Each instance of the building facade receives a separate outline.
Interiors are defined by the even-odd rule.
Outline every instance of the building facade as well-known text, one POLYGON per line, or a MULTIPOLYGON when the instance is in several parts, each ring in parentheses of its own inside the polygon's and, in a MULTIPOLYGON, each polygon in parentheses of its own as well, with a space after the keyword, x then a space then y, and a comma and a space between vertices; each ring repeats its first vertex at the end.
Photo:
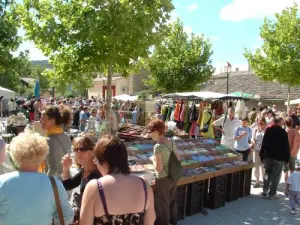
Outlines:
MULTIPOLYGON (((142 69, 140 73, 138 74, 129 75, 128 77, 123 77, 119 74, 114 74, 112 78, 112 96, 116 96, 124 94, 131 95, 136 94, 141 91, 146 89, 146 87, 143 81, 146 80, 149 75, 149 71, 142 69)), ((93 81, 93 87, 91 87, 88 91, 88 98, 91 98, 93 96, 97 98, 98 99, 105 99, 107 95, 107 77, 102 74, 99 74, 93 81)))

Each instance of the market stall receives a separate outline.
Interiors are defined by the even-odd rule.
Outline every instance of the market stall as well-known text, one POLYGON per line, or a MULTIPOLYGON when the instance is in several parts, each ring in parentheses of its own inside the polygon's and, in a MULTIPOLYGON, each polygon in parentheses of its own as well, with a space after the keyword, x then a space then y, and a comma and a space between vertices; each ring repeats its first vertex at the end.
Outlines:
POLYGON ((14 91, 4 88, 0 86, 0 96, 4 96, 4 98, 9 99, 15 99, 16 93, 14 91))
MULTIPOLYGON (((181 158, 181 163, 184 169, 184 174, 178 183, 178 192, 177 196, 178 208, 178 216, 181 220, 186 216, 190 216, 196 213, 206 213, 205 207, 213 209, 224 206, 226 202, 230 202, 236 200, 240 197, 244 197, 250 195, 252 169, 254 165, 252 163, 242 162, 240 155, 224 146, 219 144, 215 139, 201 138, 196 140, 194 139, 180 140, 176 141, 176 145, 181 158)), ((152 155, 154 145, 153 141, 138 141, 126 143, 128 151, 130 165, 133 172, 145 177, 152 185, 153 190, 155 191, 154 169, 152 164, 149 159, 152 155)))
POLYGON ((246 114, 247 109, 246 109, 243 97, 233 95, 229 94, 224 94, 213 92, 186 92, 184 93, 176 93, 164 95, 161 97, 166 98, 171 100, 167 103, 163 104, 161 107, 161 112, 163 120, 167 122, 169 121, 173 121, 177 123, 177 132, 184 133, 193 137, 197 137, 199 134, 205 137, 214 138, 219 135, 212 126, 213 121, 224 115, 228 108, 234 104, 236 104, 236 116, 240 117, 246 114))

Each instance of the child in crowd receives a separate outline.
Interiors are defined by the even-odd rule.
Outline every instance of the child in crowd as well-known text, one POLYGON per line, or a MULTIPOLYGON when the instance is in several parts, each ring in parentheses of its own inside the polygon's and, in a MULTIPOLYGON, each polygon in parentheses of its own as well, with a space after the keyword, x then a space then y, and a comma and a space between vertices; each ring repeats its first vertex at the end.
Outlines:
POLYGON ((252 131, 250 127, 248 127, 248 121, 249 121, 248 117, 245 117, 241 118, 241 126, 236 127, 234 135, 234 139, 235 143, 234 144, 234 148, 237 152, 242 154, 243 156, 243 161, 248 161, 248 159, 250 152, 250 147, 249 143, 251 142, 252 135, 252 131))
POLYGON ((296 171, 292 173, 288 179, 286 186, 285 194, 289 196, 290 205, 291 209, 291 214, 295 215, 296 211, 295 213, 296 206, 297 204, 300 208, 300 162, 297 162, 296 167, 296 171))

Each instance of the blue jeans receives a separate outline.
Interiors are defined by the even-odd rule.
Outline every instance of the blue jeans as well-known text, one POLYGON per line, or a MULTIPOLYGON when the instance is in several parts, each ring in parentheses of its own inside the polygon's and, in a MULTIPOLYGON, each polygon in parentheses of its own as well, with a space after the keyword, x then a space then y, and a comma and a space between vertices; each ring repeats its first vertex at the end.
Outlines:
POLYGON ((265 170, 265 174, 263 178, 263 193, 267 194, 268 192, 269 196, 275 196, 277 192, 277 190, 281 177, 284 164, 284 162, 275 160, 273 159, 268 159, 268 158, 263 160, 265 170))

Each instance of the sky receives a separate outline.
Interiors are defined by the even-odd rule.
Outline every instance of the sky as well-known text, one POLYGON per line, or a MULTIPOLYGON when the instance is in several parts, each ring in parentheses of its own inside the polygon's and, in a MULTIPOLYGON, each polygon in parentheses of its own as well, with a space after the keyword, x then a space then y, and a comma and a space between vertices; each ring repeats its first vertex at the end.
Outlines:
MULTIPOLYGON (((179 17, 183 23, 184 29, 188 34, 194 33, 196 35, 202 34, 209 39, 212 44, 213 52, 212 60, 217 73, 224 69, 226 62, 230 62, 233 68, 238 68, 241 70, 247 70, 248 66, 247 62, 243 55, 245 48, 254 51, 261 46, 263 42, 259 34, 260 27, 263 23, 263 20, 266 16, 272 18, 276 12, 280 12, 285 8, 293 5, 293 2, 300 4, 300 0, 172 0, 175 8, 171 15, 171 21, 175 21, 179 17)), ((30 52, 29 56, 31 60, 40 60, 47 59, 40 50, 36 48, 32 42, 24 41, 20 46, 19 51, 28 49, 30 52)), ((20 35, 24 35, 24 31, 20 30, 20 35)))

